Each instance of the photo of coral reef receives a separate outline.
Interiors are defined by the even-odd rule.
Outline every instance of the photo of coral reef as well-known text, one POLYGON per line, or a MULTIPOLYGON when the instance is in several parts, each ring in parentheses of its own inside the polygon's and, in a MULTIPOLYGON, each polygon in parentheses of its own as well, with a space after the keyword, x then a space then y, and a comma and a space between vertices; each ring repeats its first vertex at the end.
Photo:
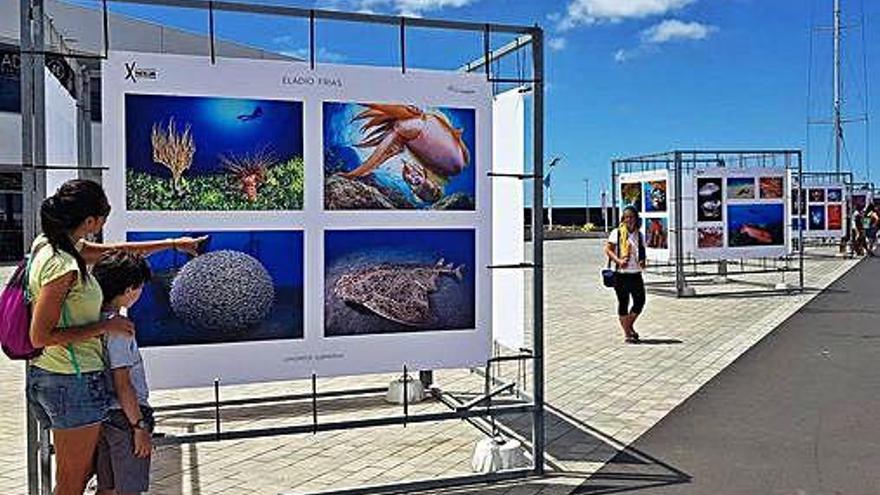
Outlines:
POLYGON ((125 98, 126 196, 128 210, 177 211, 296 210, 303 207, 303 107, 301 102, 273 100, 128 94, 125 98))
POLYGON ((476 142, 476 110, 439 107, 423 108, 405 104, 377 103, 323 102, 324 202, 326 210, 475 210, 477 165, 476 142))
POLYGON ((699 222, 712 221, 723 221, 722 178, 697 178, 697 218, 699 222))
POLYGON ((732 178, 727 178, 727 195, 728 199, 755 199, 755 183, 754 179, 749 177, 743 178, 734 177, 732 178))
POLYGON ((325 232, 324 247, 325 270, 324 281, 324 335, 328 337, 409 332, 474 329, 476 324, 475 303, 476 286, 475 231, 467 229, 420 230, 338 230, 325 232))
POLYGON ((645 221, 645 246, 652 249, 668 249, 668 222, 666 218, 647 218, 645 221))
POLYGON ((760 199, 779 199, 783 198, 784 182, 782 177, 761 177, 759 180, 760 199))
POLYGON ((723 248, 724 234, 723 227, 700 227, 697 229, 698 241, 698 248, 723 248))
POLYGON ((220 231, 214 232, 129 232, 128 241, 148 241, 180 236, 209 236, 200 256, 194 258, 182 252, 165 251, 151 255, 148 260, 153 271, 153 279, 145 286, 142 297, 131 309, 129 314, 135 324, 138 343, 143 347, 207 344, 303 338, 303 233, 299 231, 220 231))
POLYGON ((641 199, 642 189, 640 181, 633 183, 621 183, 621 193, 622 207, 633 206, 638 212, 642 211, 641 199))
POLYGON ((666 180, 661 180, 659 181, 649 181, 644 183, 645 211, 648 212, 666 212, 667 208, 667 184, 666 180))
POLYGON ((784 231, 785 221, 783 204, 742 204, 728 206, 728 246, 733 247, 758 246, 775 246, 784 244, 784 231))
POLYGON ((842 205, 827 205, 827 230, 840 230, 843 228, 842 211, 842 205))
POLYGON ((808 229, 811 230, 822 231, 826 230, 826 220, 825 216, 826 212, 824 205, 810 205, 808 213, 808 229))

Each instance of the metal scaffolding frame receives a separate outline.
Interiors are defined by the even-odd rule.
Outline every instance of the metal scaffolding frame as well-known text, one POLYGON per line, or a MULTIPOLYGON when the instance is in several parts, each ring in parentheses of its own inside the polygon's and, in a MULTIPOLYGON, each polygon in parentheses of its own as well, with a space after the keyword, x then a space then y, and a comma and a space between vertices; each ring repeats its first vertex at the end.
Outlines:
MULTIPOLYGON (((612 213, 614 226, 619 223, 620 209, 618 182, 620 175, 624 173, 667 170, 674 187, 674 207, 669 215, 676 221, 670 223, 670 232, 675 233, 674 246, 674 259, 653 269, 651 273, 664 277, 675 278, 672 282, 647 282, 646 285, 662 293, 669 292, 676 297, 692 297, 696 295, 688 281, 697 282, 702 278, 735 275, 749 275, 779 273, 784 278, 786 273, 795 271, 798 275, 798 284, 794 289, 799 292, 804 290, 803 253, 797 253, 795 267, 791 267, 791 255, 780 259, 736 260, 698 260, 685 256, 684 234, 683 190, 685 173, 705 167, 738 167, 773 168, 792 173, 802 184, 803 163, 801 150, 789 149, 749 149, 741 150, 719 149, 698 150, 686 149, 611 160, 612 213), (738 268, 734 273, 729 268, 738 268), (671 285, 673 290, 665 289, 671 285)), ((790 290, 781 290, 774 287, 750 291, 726 291, 708 296, 722 296, 764 293, 790 292, 790 290)), ((760 287, 762 285, 739 279, 740 283, 760 287)), ((798 242, 802 243, 802 232, 798 232, 798 242)))
MULTIPOLYGON (((543 204, 544 147, 544 33, 540 27, 416 18, 211 0, 99 0, 103 13, 103 53, 74 52, 62 43, 47 45, 44 0, 21 0, 20 40, 22 121, 22 164, 5 167, 21 172, 23 177, 25 250, 39 230, 38 206, 46 194, 46 121, 44 68, 47 55, 64 56, 75 69, 76 81, 78 163, 50 169, 77 169, 80 177, 100 180, 102 167, 93 165, 91 144, 90 83, 99 76, 78 62, 104 60, 112 47, 109 30, 109 3, 116 3, 202 10, 208 13, 208 55, 212 63, 216 63, 215 12, 268 15, 309 20, 309 65, 313 70, 317 64, 316 27, 317 21, 328 20, 399 27, 400 70, 407 72, 407 29, 414 27, 483 34, 482 55, 457 70, 467 72, 484 71, 488 81, 496 85, 522 86, 532 93, 532 172, 523 174, 487 174, 494 180, 532 180, 532 204, 543 204), (531 76, 501 77, 493 73, 493 64, 510 55, 519 55, 528 48, 531 52, 531 76), (493 50, 491 37, 495 33, 517 36, 513 41, 493 50)), ((411 414, 405 400, 402 415, 322 423, 318 421, 317 399, 381 393, 385 388, 366 388, 318 393, 317 377, 312 375, 312 393, 306 394, 220 401, 220 383, 215 381, 213 402, 178 404, 156 409, 166 411, 213 408, 215 412, 215 432, 158 438, 158 444, 180 444, 393 425, 450 420, 466 420, 477 426, 481 420, 495 422, 496 417, 523 413, 531 414, 531 467, 486 475, 460 476, 344 490, 333 493, 387 493, 440 488, 505 479, 544 475, 545 466, 544 406, 543 263, 543 218, 540 209, 533 209, 531 220, 534 246, 531 262, 488 267, 492 269, 532 269, 532 348, 514 355, 493 357, 486 364, 484 394, 465 403, 433 386, 430 391, 450 411, 411 414), (221 430, 221 408, 230 406, 305 400, 312 401, 312 425, 230 431, 221 430), (492 375, 492 367, 515 360, 524 372, 527 361, 532 363, 532 391, 521 395, 515 384, 498 385, 499 380, 492 375), (492 406, 493 397, 514 392, 528 402, 492 406)), ((31 495, 52 493, 51 465, 52 447, 49 431, 37 423, 28 409, 27 435, 28 487, 31 495)), ((432 378, 430 371, 420 370, 420 380, 428 387, 432 378)), ((408 379, 407 369, 403 366, 404 382, 408 379)))

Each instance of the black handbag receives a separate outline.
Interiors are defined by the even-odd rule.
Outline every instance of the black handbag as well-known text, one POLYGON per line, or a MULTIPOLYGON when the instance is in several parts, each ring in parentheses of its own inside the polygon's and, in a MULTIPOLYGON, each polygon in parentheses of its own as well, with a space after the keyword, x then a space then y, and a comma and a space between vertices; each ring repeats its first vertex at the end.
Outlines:
POLYGON ((609 267, 601 270, 602 281, 604 286, 610 288, 616 287, 615 286, 617 271, 609 267))
MULTIPOLYGON (((611 268, 612 262, 609 258, 606 268, 602 269, 601 272, 602 281, 604 286, 610 288, 616 287, 615 286, 617 274, 617 270, 611 268)), ((616 253, 619 253, 619 241, 615 246, 616 253)))

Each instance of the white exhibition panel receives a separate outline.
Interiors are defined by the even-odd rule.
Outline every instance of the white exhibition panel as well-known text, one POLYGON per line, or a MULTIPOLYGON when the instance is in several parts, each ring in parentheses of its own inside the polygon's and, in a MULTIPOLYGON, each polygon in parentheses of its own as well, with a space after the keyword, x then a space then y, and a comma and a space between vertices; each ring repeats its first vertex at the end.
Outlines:
POLYGON ((53 194, 65 181, 77 178, 78 174, 76 168, 78 163, 77 148, 77 127, 76 120, 77 116, 76 101, 47 68, 45 72, 46 146, 46 163, 48 167, 58 167, 63 169, 46 171, 46 194, 53 194))
POLYGON ((628 203, 624 196, 624 190, 630 187, 635 188, 638 184, 639 197, 637 206, 642 220, 642 230, 645 236, 646 246, 646 256, 649 261, 665 263, 671 259, 674 252, 676 227, 673 214, 675 203, 674 185, 668 170, 664 169, 619 174, 618 189, 621 193, 621 210, 628 203), (656 195, 663 194, 663 199, 651 200, 651 190, 656 195))
MULTIPOLYGON (((524 200, 523 182, 515 178, 495 178, 492 183, 493 218, 492 227, 492 264, 497 265, 522 263, 525 257, 524 200)), ((525 96, 518 88, 495 96, 493 107, 493 158, 492 171, 496 173, 523 174, 525 169, 525 96)), ((517 350, 525 346, 525 273, 518 269, 500 269, 492 271, 493 303, 493 340, 509 349, 517 350)))
POLYGON ((412 70, 403 75, 399 69, 321 65, 311 71, 307 64, 243 59, 218 59, 214 66, 207 57, 111 52, 103 67, 103 157, 111 166, 106 175, 107 191, 115 208, 106 225, 107 240, 122 241, 130 231, 302 231, 304 235, 303 339, 155 347, 143 348, 151 386, 158 388, 205 386, 218 377, 225 384, 294 379, 316 374, 320 377, 399 371, 405 364, 411 369, 460 368, 484 364, 491 354, 492 280, 488 266, 492 261, 492 190, 486 174, 492 158, 492 93, 484 75, 412 70), (126 93, 161 95, 267 99, 303 102, 303 158, 305 166, 304 206, 300 211, 126 211, 126 160, 125 97, 126 93), (322 112, 323 102, 383 102, 474 109, 476 117, 475 198, 477 206, 474 211, 324 211, 324 188, 322 112), (476 328, 472 329, 324 337, 324 238, 326 230, 463 229, 475 231, 476 328), (156 75, 127 80, 126 64, 133 64, 156 75))
POLYGON ((695 170, 689 183, 695 199, 693 214, 690 219, 696 226, 694 257, 698 259, 746 259, 782 257, 788 254, 790 242, 790 196, 789 176, 785 171, 769 169, 740 169, 724 167, 715 167, 695 170), (705 218, 707 210, 704 204, 710 201, 718 201, 717 210, 722 215, 721 219, 705 218), (764 197, 762 178, 774 184, 772 197, 764 197), (737 184, 744 194, 738 197, 730 184, 737 184), (748 243, 742 243, 743 236, 760 240, 748 243), (709 238, 718 240, 717 246, 707 246, 709 238), (771 216, 764 213, 779 212, 781 208, 781 215, 771 216), (771 245, 760 245, 765 242, 771 245))
POLYGON ((791 187, 789 208, 791 217, 790 228, 792 238, 798 238, 798 223, 800 219, 805 227, 802 234, 804 239, 827 238, 840 238, 846 234, 847 223, 849 219, 846 204, 848 186, 842 182, 828 183, 813 185, 804 185, 802 191, 807 200, 800 200, 800 205, 806 205, 806 209, 800 218, 795 205, 798 188, 797 178, 791 173, 791 187), (817 207, 824 213, 822 219, 811 219, 812 214, 816 212, 817 207), (831 217, 839 212, 839 222, 835 223, 840 227, 832 228, 835 224, 831 217), (840 197, 836 199, 829 195, 829 191, 839 193, 840 197), (822 191, 820 200, 810 191, 822 191))

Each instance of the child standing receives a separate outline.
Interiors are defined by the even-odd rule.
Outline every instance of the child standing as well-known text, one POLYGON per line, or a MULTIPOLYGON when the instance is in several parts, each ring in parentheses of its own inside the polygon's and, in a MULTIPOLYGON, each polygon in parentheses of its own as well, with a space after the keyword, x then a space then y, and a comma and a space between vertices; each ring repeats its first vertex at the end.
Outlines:
MULTIPOLYGON (((96 459, 96 467, 98 478, 98 494, 103 495, 127 495, 147 492, 149 488, 150 463, 152 447, 151 437, 154 424, 152 410, 148 403, 149 393, 143 361, 134 336, 109 335, 104 340, 105 354, 111 379, 112 397, 108 414, 103 424, 96 459)), ((136 303, 142 292, 144 284, 150 280, 151 274, 148 264, 142 256, 120 251, 110 251, 93 268, 92 273, 100 285, 103 292, 102 316, 107 319, 126 314, 127 309, 136 303)))

